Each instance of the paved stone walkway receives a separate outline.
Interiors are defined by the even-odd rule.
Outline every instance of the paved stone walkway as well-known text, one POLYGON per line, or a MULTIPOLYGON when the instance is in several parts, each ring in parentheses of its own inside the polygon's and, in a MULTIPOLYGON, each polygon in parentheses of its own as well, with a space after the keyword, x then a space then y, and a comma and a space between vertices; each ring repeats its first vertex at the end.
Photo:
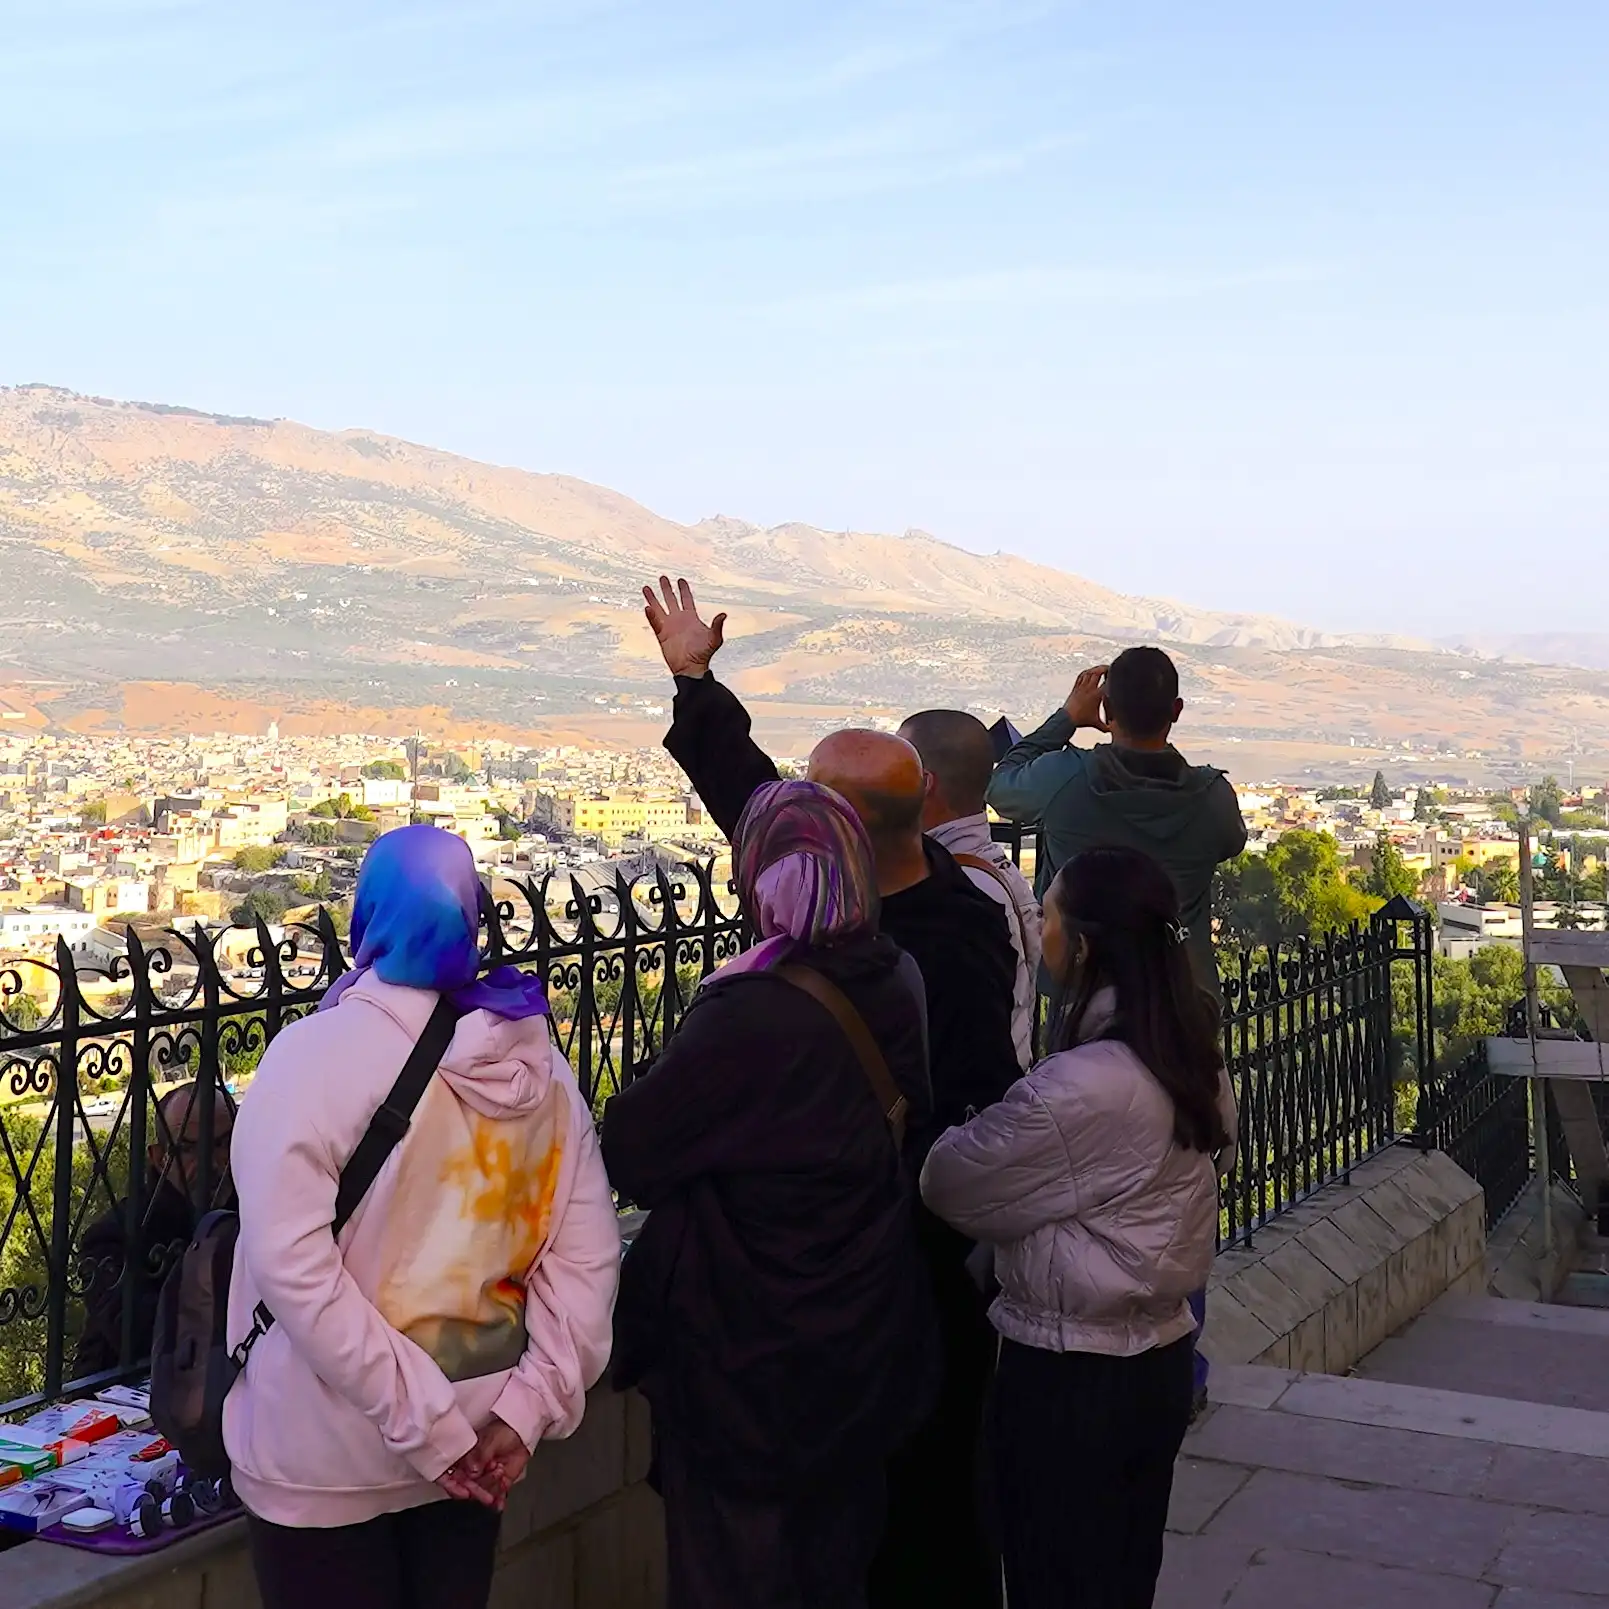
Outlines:
MULTIPOLYGON (((1495 1379, 1496 1359, 1521 1351, 1530 1365, 1548 1350, 1548 1336, 1561 1343, 1548 1376, 1562 1405, 1372 1378, 1341 1378, 1256 1367, 1214 1370, 1214 1411, 1188 1438, 1178 1472, 1158 1609, 1586 1609, 1609 1607, 1609 1412, 1574 1405, 1609 1379, 1609 1315, 1475 1302, 1458 1311, 1450 1302, 1423 1321, 1469 1379, 1495 1379)), ((1423 1339, 1397 1353, 1405 1372, 1434 1374, 1423 1339)), ((1371 1371, 1393 1367, 1377 1352, 1371 1371)))

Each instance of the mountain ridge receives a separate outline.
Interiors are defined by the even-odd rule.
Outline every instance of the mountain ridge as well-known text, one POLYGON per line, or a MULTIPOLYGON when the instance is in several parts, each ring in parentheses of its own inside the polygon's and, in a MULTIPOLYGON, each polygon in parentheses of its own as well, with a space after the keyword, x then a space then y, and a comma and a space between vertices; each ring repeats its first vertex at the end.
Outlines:
POLYGON ((723 673, 792 739, 844 719, 881 719, 942 701, 1023 720, 1058 703, 1078 668, 1137 639, 1164 641, 1177 658, 1200 744, 1277 743, 1345 767, 1356 754, 1406 742, 1425 755, 1581 753, 1609 729, 1609 699, 1600 673, 1471 657, 1405 637, 1324 633, 1279 619, 1130 596, 1011 554, 976 555, 916 529, 899 534, 825 531, 798 521, 764 528, 724 514, 681 525, 616 491, 570 476, 486 464, 370 430, 319 431, 299 423, 97 398, 38 385, 0 388, 0 582, 11 608, 0 657, 0 696, 21 703, 28 722, 145 730, 160 723, 166 685, 173 709, 266 712, 329 723, 345 708, 371 720, 389 710, 512 733, 637 730, 664 701, 663 671, 640 615, 639 585, 664 571, 694 578, 703 598, 732 617, 723 673))

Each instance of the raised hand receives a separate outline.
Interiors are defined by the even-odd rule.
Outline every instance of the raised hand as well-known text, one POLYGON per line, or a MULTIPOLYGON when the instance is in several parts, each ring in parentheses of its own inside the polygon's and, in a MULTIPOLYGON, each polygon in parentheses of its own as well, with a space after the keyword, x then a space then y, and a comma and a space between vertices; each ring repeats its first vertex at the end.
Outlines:
POLYGON ((1091 728, 1103 732, 1109 731, 1103 708, 1105 678, 1109 667, 1103 664, 1083 671, 1078 677, 1064 705, 1064 710, 1075 726, 1091 728))
POLYGON ((642 588, 646 603, 645 616, 657 639, 664 661, 672 674, 700 677, 707 673, 711 659, 723 644, 726 615, 719 613, 707 625, 699 616, 691 587, 685 579, 678 580, 674 589, 668 575, 659 578, 661 597, 649 585, 642 588))

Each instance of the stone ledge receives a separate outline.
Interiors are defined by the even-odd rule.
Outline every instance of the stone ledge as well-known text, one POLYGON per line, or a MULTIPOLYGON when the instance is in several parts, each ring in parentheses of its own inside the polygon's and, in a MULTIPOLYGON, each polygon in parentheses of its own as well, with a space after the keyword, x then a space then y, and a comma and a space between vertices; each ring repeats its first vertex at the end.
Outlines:
POLYGON ((1354 1168, 1349 1179, 1330 1184, 1255 1235, 1251 1246, 1233 1247, 1219 1256, 1211 1282, 1202 1350, 1217 1365, 1261 1364, 1301 1371, 1340 1374, 1447 1291, 1479 1295, 1486 1287, 1484 1201, 1480 1187, 1444 1154, 1397 1146, 1354 1168))
MULTIPOLYGON (((634 1393, 620 1395, 603 1385, 590 1392, 586 1416, 573 1438, 539 1446, 526 1481, 511 1494, 503 1525, 492 1598, 493 1609, 540 1605, 542 1609, 658 1609, 664 1598, 664 1544, 658 1497, 645 1484, 648 1453, 647 1408, 634 1393)), ((93 1604, 105 1609, 260 1609, 249 1560, 244 1520, 181 1541, 156 1554, 121 1560, 49 1543, 25 1542, 0 1555, 3 1609, 74 1609, 93 1604)))

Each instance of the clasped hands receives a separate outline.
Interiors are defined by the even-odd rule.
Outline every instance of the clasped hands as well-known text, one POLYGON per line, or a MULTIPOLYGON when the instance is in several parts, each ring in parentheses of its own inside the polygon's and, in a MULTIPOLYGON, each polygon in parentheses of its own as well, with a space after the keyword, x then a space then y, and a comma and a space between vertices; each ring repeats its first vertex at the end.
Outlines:
POLYGON ((502 1420, 493 1417, 479 1433, 475 1446, 434 1482, 451 1498, 477 1501, 500 1512, 504 1509, 508 1492, 525 1474, 530 1454, 522 1438, 502 1420))

